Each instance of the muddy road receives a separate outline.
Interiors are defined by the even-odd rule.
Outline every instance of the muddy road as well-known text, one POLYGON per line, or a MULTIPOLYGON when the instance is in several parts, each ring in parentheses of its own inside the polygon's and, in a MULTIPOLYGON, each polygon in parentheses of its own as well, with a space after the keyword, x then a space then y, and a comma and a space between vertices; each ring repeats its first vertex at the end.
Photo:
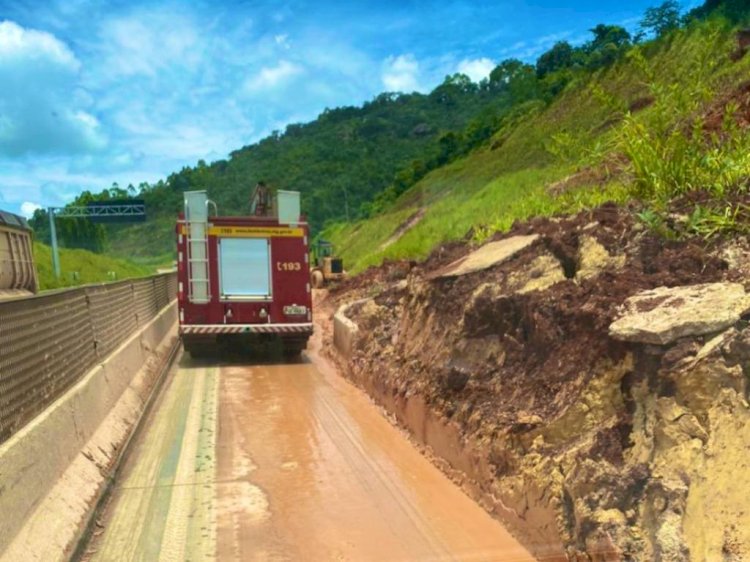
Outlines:
POLYGON ((532 560, 531 556, 493 519, 438 470, 382 414, 363 393, 339 377, 328 362, 314 355, 296 364, 218 366, 194 362, 184 355, 175 366, 127 459, 104 516, 98 522, 84 559, 95 561, 134 560, 280 560, 444 560, 509 561, 532 560))

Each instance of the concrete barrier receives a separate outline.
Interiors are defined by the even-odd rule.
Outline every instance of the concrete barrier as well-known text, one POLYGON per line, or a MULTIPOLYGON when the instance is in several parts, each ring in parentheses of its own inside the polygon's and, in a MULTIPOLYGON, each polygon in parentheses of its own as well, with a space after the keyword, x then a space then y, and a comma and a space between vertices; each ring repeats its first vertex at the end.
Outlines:
POLYGON ((348 360, 352 355, 358 334, 358 327, 353 321, 348 318, 347 313, 350 308, 354 306, 362 303, 370 299, 365 299, 342 305, 341 305, 334 315, 333 324, 333 333, 334 345, 340 354, 348 360))
POLYGON ((67 559, 80 538, 86 523, 103 491, 116 459, 138 420, 157 377, 177 341, 176 303, 172 302, 147 324, 138 330, 108 357, 95 367, 44 411, 0 446, 0 562, 27 561, 51 562, 67 559))

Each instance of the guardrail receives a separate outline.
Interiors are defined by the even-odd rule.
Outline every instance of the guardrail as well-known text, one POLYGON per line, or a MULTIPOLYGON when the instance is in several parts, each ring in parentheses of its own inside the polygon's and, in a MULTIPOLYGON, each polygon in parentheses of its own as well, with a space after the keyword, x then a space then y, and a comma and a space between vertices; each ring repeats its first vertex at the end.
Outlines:
POLYGON ((4 302, 0 302, 0 444, 5 441, 28 422, 49 406, 93 367, 105 358, 129 337, 137 328, 146 324, 177 296, 177 273, 168 273, 147 278, 78 288, 4 302))

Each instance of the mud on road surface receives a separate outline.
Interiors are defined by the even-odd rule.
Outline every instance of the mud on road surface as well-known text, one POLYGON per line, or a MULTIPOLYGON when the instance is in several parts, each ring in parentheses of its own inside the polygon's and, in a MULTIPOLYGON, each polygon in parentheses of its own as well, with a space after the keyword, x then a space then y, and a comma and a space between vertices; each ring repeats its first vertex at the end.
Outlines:
POLYGON ((428 461, 361 391, 342 379, 323 359, 287 364, 213 366, 183 358, 173 372, 130 456, 105 514, 99 522, 85 560, 225 560, 229 561, 428 560, 520 561, 534 559, 503 528, 428 461))
MULTIPOLYGON (((470 490, 536 554, 580 561, 649 560, 743 560, 750 556, 750 512, 734 498, 736 490, 750 488, 750 408, 747 401, 750 376, 750 316, 744 294, 750 287, 750 247, 744 238, 707 241, 699 239, 666 240, 639 224, 633 211, 609 205, 579 215, 518 223, 480 249, 466 242, 452 242, 438 249, 424 263, 388 262, 330 290, 326 304, 331 312, 347 302, 346 315, 359 327, 344 371, 447 463, 449 473, 471 482, 470 490), (726 296, 727 311, 695 308, 671 288, 710 284, 704 288, 680 293, 726 296), (656 320, 641 333, 667 324, 664 332, 635 337, 618 334, 616 320, 627 313, 637 316, 629 324, 643 327, 645 315, 656 320), (631 307, 624 305, 634 295, 643 295, 631 307)), ((685 218, 678 211, 673 218, 677 231, 685 218)))

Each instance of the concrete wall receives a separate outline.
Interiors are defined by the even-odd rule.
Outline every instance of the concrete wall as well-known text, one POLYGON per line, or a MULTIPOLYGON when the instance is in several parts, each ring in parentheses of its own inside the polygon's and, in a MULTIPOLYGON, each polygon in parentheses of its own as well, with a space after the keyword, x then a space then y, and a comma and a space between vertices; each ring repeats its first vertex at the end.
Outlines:
POLYGON ((364 301, 364 300, 342 305, 337 311, 334 316, 334 330, 333 334, 334 344, 336 348, 347 360, 351 358, 358 334, 358 327, 353 321, 348 318, 347 313, 350 307, 354 306, 364 301))
POLYGON ((140 328, 108 357, 97 365, 45 410, 0 446, 0 561, 50 561, 67 559, 80 537, 89 516, 105 488, 105 484, 122 447, 135 427, 154 383, 177 341, 176 303, 172 302, 147 324, 140 328))
POLYGON ((30 297, 0 302, 0 445, 71 388, 95 366, 108 357, 137 330, 149 324, 177 295, 177 282, 175 272, 146 278, 53 291, 30 297))

